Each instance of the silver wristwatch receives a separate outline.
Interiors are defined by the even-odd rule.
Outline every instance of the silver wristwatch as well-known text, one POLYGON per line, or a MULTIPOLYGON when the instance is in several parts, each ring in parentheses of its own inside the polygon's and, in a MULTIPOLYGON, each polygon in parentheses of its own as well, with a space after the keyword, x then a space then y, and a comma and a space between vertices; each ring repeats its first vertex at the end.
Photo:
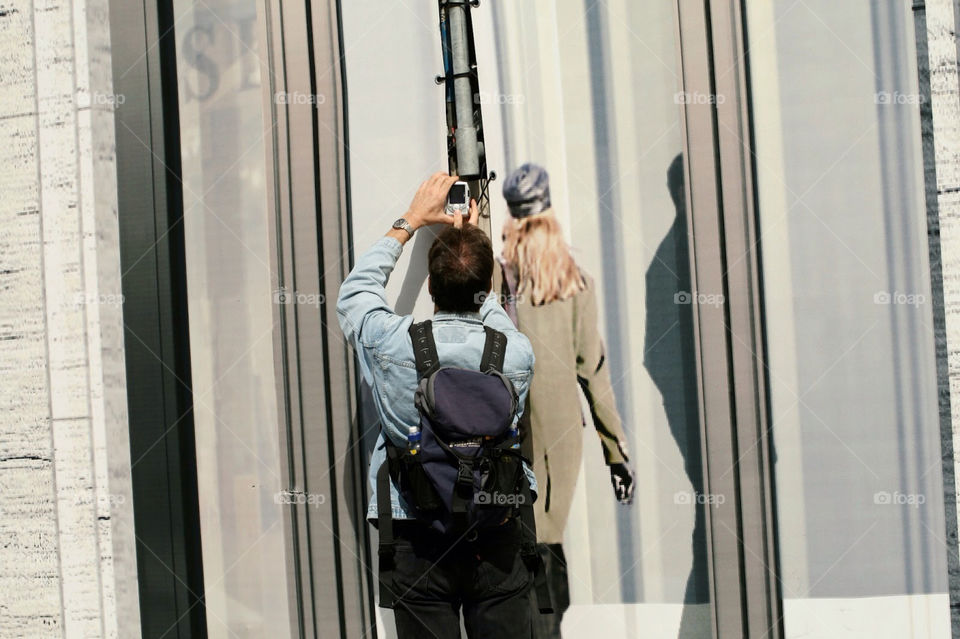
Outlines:
POLYGON ((414 233, 414 229, 406 219, 401 217, 393 223, 392 228, 405 230, 409 235, 411 238, 414 233))

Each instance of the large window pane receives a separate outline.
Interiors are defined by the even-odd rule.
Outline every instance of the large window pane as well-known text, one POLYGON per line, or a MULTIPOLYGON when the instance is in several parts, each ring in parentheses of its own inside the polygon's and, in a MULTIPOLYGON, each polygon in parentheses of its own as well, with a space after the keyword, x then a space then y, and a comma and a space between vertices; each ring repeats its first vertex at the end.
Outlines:
MULTIPOLYGON (((562 544, 568 561, 571 606, 562 623, 565 637, 711 637, 704 517, 707 498, 703 493, 696 391, 691 303, 720 303, 691 291, 683 191, 681 109, 683 100, 708 97, 679 95, 675 10, 671 3, 619 2, 487 2, 473 12, 488 163, 502 177, 528 159, 549 169, 554 210, 579 263, 597 282, 599 313, 598 331, 604 337, 616 408, 622 417, 637 487, 633 506, 617 505, 590 411, 573 416, 574 427, 582 436, 583 456, 557 471, 576 478, 562 544)), ((355 251, 366 250, 404 210, 419 181, 431 172, 446 169, 443 91, 431 83, 441 66, 436 3, 383 3, 357 1, 342 5, 349 103, 351 177, 355 251)), ((396 310, 425 318, 433 311, 423 283, 430 232, 421 231, 404 252, 387 289, 396 310)), ((490 184, 494 249, 499 253, 501 229, 508 216, 498 181, 490 184)), ((365 430, 375 437, 377 419, 368 409, 365 430)), ((392 637, 392 616, 380 626, 392 637)))
POLYGON ((266 201, 264 139, 271 132, 263 117, 259 59, 257 51, 257 13, 255 0, 175 0, 178 80, 191 357, 207 620, 210 637, 289 637, 290 597, 288 593, 281 504, 275 499, 282 487, 274 371, 272 302, 266 201))
POLYGON ((780 560, 787 637, 950 637, 933 333, 923 191, 915 53, 909 3, 884 3, 774 0, 747 4, 765 294, 780 560))

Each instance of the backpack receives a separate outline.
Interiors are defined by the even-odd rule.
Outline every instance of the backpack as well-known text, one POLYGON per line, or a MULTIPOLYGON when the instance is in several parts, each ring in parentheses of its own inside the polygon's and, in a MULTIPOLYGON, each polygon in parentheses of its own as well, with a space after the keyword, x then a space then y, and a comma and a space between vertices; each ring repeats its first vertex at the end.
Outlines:
POLYGON ((395 482, 402 497, 413 510, 417 519, 438 532, 470 540, 518 515, 522 523, 521 555, 528 568, 537 576, 538 595, 543 587, 542 610, 550 608, 537 550, 531 491, 523 467, 519 433, 514 426, 519 408, 517 392, 502 370, 507 336, 485 325, 486 337, 479 370, 440 366, 430 320, 410 326, 418 379, 414 402, 420 415, 419 442, 415 438, 404 448, 385 440, 387 458, 377 475, 380 576, 380 607, 392 607, 394 598, 390 588, 394 550, 391 504, 389 497, 391 479, 395 482))

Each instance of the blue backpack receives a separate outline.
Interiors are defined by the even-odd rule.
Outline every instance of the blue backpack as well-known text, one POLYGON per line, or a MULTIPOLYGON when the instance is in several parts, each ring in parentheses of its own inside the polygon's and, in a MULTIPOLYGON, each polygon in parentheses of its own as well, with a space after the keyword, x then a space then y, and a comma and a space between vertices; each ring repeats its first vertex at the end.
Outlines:
MULTIPOLYGON (((523 469, 519 434, 514 425, 519 407, 517 392, 502 370, 507 336, 485 325, 486 340, 478 370, 440 366, 430 320, 411 325, 410 330, 419 382, 413 399, 420 415, 419 435, 404 448, 385 440, 387 460, 380 468, 377 476, 380 577, 380 607, 392 607, 394 598, 390 586, 394 551, 392 514, 389 496, 391 478, 395 482, 403 499, 413 510, 418 520, 439 532, 470 540, 516 516, 520 517, 522 530, 521 553, 524 561, 537 577, 539 601, 548 602, 537 548, 530 487, 523 469)), ((547 611, 550 605, 545 602, 540 608, 547 611)))

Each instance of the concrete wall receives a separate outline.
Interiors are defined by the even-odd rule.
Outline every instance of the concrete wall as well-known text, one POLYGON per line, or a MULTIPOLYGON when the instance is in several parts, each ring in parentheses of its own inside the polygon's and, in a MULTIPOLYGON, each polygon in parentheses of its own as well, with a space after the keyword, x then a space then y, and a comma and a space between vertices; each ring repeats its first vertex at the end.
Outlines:
POLYGON ((0 5, 0 200, 0 364, 3 382, 0 386, 0 551, 0 637, 139 637, 139 622, 128 441, 114 143, 114 128, 112 84, 107 0, 1 0, 0 5))

